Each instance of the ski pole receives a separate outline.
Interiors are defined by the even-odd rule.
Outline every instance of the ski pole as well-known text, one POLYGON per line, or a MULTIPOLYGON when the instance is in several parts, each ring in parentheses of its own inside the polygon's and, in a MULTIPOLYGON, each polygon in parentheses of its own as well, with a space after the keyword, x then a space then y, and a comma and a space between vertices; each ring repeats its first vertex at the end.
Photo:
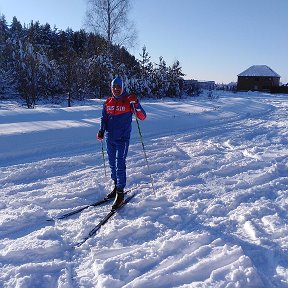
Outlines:
POLYGON ((106 168, 105 158, 104 147, 103 140, 101 140, 101 144, 102 156, 104 169, 105 177, 107 177, 106 168))
POLYGON ((148 169, 149 175, 151 182, 152 187, 154 195, 156 196, 156 192, 155 191, 153 178, 151 174, 150 166, 148 160, 144 143, 142 135, 138 118, 136 112, 135 107, 135 103, 134 101, 130 103, 133 105, 133 113, 135 116, 136 121, 140 138, 141 144, 142 144, 142 148, 144 155, 145 161, 146 159, 146 164, 148 169))

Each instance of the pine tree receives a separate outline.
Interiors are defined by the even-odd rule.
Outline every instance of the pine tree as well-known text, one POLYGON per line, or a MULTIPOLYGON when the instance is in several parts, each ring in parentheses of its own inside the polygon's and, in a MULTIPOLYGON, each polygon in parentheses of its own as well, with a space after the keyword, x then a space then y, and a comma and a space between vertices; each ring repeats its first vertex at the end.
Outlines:
POLYGON ((92 57, 88 59, 89 67, 89 71, 90 87, 93 91, 93 94, 98 98, 102 98, 110 94, 110 82, 113 77, 113 75, 114 65, 113 67, 111 56, 110 56, 106 54, 102 54, 102 55, 92 57))
POLYGON ((137 86, 138 93, 143 96, 147 96, 151 95, 152 91, 152 82, 153 65, 150 59, 149 53, 147 51, 146 46, 142 46, 142 53, 139 54, 140 58, 139 62, 140 66, 139 78, 138 83, 138 88, 137 86))
POLYGON ((168 71, 168 75, 169 87, 167 93, 168 96, 180 96, 182 93, 181 89, 182 89, 183 78, 181 78, 185 75, 182 72, 182 67, 180 67, 180 64, 178 60, 176 60, 172 65, 172 67, 169 67, 168 71))
POLYGON ((6 89, 10 82, 8 62, 9 57, 7 49, 7 40, 9 36, 9 31, 6 20, 4 15, 0 15, 0 95, 4 94, 6 89))
POLYGON ((34 47, 29 41, 23 42, 19 39, 19 50, 15 54, 15 70, 17 77, 17 84, 18 90, 20 94, 26 102, 27 108, 34 108, 37 100, 42 93, 45 93, 47 90, 45 79, 47 79, 48 72, 49 68, 49 62, 47 57, 43 51, 36 51, 34 47))
POLYGON ((153 94, 157 96, 158 97, 165 97, 167 93, 169 87, 168 76, 168 68, 165 61, 161 55, 159 58, 159 64, 157 64, 153 74, 153 94))

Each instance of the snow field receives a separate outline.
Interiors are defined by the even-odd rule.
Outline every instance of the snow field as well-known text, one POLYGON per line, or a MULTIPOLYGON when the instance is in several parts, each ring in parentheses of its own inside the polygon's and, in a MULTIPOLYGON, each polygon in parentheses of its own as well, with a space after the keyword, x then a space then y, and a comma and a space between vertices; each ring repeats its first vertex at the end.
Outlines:
POLYGON ((65 108, 38 108, 32 111, 12 106, 6 109, 2 106, 0 111, 1 127, 0 142, 2 151, 0 155, 1 167, 0 181, 2 196, 0 202, 0 282, 3 287, 187 287, 288 287, 287 226, 287 190, 288 184, 287 113, 288 101, 284 95, 244 94, 221 95, 216 102, 204 98, 186 99, 182 102, 168 101, 150 103, 142 102, 148 114, 147 120, 140 122, 151 171, 146 167, 137 128, 134 124, 130 148, 127 160, 128 187, 134 187, 137 195, 110 220, 99 232, 76 250, 71 247, 91 230, 108 211, 110 205, 89 208, 78 215, 54 223, 46 222, 47 218, 63 214, 76 207, 89 204, 105 195, 112 184, 104 175, 100 144, 94 140, 98 127, 101 103, 93 102, 93 106, 65 108), (156 191, 155 196, 151 187, 149 173, 151 173, 156 191))

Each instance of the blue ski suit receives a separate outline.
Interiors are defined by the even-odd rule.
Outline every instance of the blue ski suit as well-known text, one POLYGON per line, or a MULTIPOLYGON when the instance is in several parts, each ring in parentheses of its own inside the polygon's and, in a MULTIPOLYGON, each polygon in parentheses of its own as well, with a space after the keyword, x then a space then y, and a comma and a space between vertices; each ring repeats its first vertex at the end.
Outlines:
POLYGON ((134 112, 138 119, 143 120, 146 118, 146 114, 139 102, 134 94, 126 94, 125 92, 119 97, 112 96, 107 99, 103 105, 100 129, 101 132, 106 132, 107 151, 111 173, 111 178, 115 183, 118 189, 123 189, 126 185, 126 159, 128 151, 130 137, 132 126, 132 117, 134 112), (131 104, 131 102, 136 102, 135 104, 131 104))

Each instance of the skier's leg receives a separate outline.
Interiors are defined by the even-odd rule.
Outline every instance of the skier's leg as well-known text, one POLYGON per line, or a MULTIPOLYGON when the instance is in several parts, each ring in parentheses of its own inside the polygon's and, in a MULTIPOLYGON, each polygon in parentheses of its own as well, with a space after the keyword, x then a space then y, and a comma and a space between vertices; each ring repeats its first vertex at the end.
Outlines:
POLYGON ((126 140, 126 141, 117 142, 116 162, 116 169, 117 187, 118 189, 122 190, 125 188, 126 184, 126 159, 128 151, 129 145, 129 141, 126 140))
POLYGON ((113 183, 117 183, 116 170, 116 144, 112 141, 108 139, 107 140, 107 151, 109 164, 111 171, 111 179, 115 182, 113 183))
POLYGON ((117 192, 116 198, 112 206, 112 209, 116 209, 121 206, 124 201, 124 188, 126 185, 126 159, 128 151, 129 143, 129 141, 122 141, 117 143, 116 164, 117 187, 116 194, 117 192))

